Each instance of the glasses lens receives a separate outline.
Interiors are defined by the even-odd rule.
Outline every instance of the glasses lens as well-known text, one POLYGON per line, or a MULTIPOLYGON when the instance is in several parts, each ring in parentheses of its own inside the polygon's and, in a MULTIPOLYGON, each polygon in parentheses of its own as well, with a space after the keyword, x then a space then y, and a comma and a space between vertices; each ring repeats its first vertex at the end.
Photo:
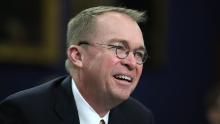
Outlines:
MULTIPOLYGON (((139 51, 134 51, 134 56, 137 63, 137 64, 141 64, 140 65, 144 63, 148 57, 148 56, 145 51, 139 50, 141 51, 137 50, 139 51)), ((118 47, 115 49, 116 55, 117 57, 121 59, 125 59, 128 55, 130 51, 124 47, 118 47)))
POLYGON ((118 58, 122 59, 126 58, 129 52, 128 50, 122 47, 117 47, 116 50, 116 54, 118 58))
POLYGON ((136 60, 138 64, 143 64, 145 62, 146 56, 146 52, 142 50, 137 50, 139 51, 135 51, 134 54, 136 60))

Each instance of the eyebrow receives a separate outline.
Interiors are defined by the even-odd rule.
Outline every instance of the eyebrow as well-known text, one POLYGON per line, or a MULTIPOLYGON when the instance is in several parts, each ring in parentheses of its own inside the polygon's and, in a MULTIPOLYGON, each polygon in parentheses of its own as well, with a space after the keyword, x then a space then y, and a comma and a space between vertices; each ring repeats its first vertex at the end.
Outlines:
MULTIPOLYGON (((130 48, 130 47, 127 40, 117 39, 113 39, 109 40, 109 43, 116 43, 120 42, 127 47, 130 48)), ((140 46, 134 49, 137 50, 142 50, 146 51, 146 50, 145 46, 140 46)))

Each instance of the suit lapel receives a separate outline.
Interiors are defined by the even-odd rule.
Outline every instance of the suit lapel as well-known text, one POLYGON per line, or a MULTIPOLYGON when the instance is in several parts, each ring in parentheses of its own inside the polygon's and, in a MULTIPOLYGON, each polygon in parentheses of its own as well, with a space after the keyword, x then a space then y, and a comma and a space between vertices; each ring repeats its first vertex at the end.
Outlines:
MULTIPOLYGON (((79 124, 79 120, 78 113, 76 105, 72 91, 71 86, 71 77, 66 77, 62 82, 58 84, 59 86, 55 88, 54 89, 53 94, 55 94, 53 105, 54 111, 58 117, 63 123, 64 124, 79 124)), ((110 111, 109 120, 108 124, 128 124, 130 123, 126 122, 126 117, 125 119, 124 114, 120 109, 120 104, 118 107, 114 108, 110 111)))
POLYGON ((63 124, 79 124, 79 119, 77 110, 74 98, 72 93, 71 84, 71 79, 72 78, 68 77, 61 82, 61 86, 58 86, 54 91, 55 96, 54 103, 54 108, 55 112, 60 119, 62 120, 63 124))
POLYGON ((120 107, 115 107, 117 108, 113 108, 110 112, 109 119, 109 123, 107 124, 128 124, 130 123, 126 122, 126 117, 125 119, 124 115, 120 109, 120 107))

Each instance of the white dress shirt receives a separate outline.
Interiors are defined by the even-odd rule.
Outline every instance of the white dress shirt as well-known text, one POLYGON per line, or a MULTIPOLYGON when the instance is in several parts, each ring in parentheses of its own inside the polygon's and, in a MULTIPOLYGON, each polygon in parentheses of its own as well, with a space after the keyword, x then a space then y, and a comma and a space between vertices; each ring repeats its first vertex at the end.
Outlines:
POLYGON ((79 91, 76 85, 74 80, 72 78, 72 90, 76 104, 78 112, 80 124, 99 124, 102 119, 105 121, 105 124, 108 124, 109 115, 109 111, 104 117, 100 117, 95 111, 87 102, 83 97, 79 91))

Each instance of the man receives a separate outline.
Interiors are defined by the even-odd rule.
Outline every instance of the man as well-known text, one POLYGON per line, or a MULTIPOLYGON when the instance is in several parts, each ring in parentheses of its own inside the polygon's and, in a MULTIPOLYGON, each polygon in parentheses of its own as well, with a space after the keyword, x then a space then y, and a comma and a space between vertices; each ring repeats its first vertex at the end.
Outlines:
POLYGON ((220 124, 220 82, 218 82, 218 83, 214 85, 208 93, 206 97, 206 108, 207 106, 206 110, 207 108, 206 112, 206 116, 209 124, 220 124))
POLYGON ((5 99, 0 105, 0 123, 3 124, 77 124, 100 124, 152 124, 152 116, 149 110, 136 100, 130 97, 130 95, 135 88, 138 82, 142 72, 144 62, 148 58, 143 38, 142 33, 137 23, 144 20, 144 12, 128 9, 116 7, 101 6, 87 9, 77 15, 68 23, 67 38, 67 54, 68 58, 66 62, 66 68, 70 76, 60 77, 36 87, 17 93, 5 99))

